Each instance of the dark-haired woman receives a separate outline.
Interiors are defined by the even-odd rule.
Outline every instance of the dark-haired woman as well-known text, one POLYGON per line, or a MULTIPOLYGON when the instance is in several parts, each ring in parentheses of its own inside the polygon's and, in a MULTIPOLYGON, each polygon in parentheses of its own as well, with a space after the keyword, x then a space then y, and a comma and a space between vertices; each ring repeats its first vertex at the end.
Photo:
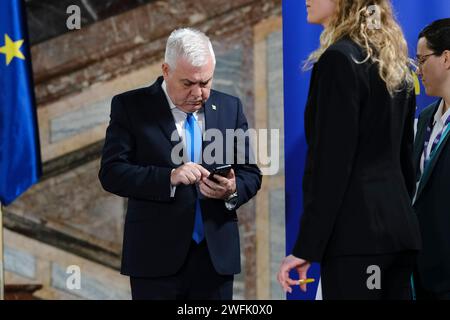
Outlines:
POLYGON ((414 207, 419 219, 423 243, 423 250, 419 253, 418 269, 415 275, 416 294, 418 299, 450 299, 450 19, 442 19, 434 22, 428 26, 420 33, 417 49, 418 74, 422 79, 427 95, 437 97, 437 101, 428 107, 420 114, 415 142, 415 158, 418 186, 414 203, 414 207))

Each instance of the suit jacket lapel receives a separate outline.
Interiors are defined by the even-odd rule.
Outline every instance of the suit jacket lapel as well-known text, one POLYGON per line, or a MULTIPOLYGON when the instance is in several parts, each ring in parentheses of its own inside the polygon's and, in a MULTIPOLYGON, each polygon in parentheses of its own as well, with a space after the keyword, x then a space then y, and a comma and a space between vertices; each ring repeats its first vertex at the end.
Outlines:
POLYGON ((218 122, 219 107, 212 102, 212 98, 210 97, 205 103, 204 107, 205 123, 205 132, 207 129, 214 128, 218 128, 219 123, 218 122))
MULTIPOLYGON (((437 150, 436 149, 435 154, 428 165, 428 168, 424 168, 424 172, 422 174, 418 188, 416 199, 419 197, 423 190, 430 177, 433 170, 439 158, 439 156, 443 149, 449 138, 449 134, 442 138, 444 139, 437 150)), ((436 111, 439 106, 440 102, 439 100, 435 105, 432 112, 428 115, 424 121, 426 120, 423 125, 424 131, 422 135, 422 151, 419 156, 423 153, 423 147, 425 131, 436 111)), ((419 166, 420 164, 420 157, 419 158, 419 166)))
MULTIPOLYGON (((209 129, 213 128, 214 129, 218 129, 219 127, 219 115, 220 109, 219 111, 220 106, 214 104, 212 99, 215 92, 211 91, 211 95, 207 101, 205 102, 204 109, 205 124, 204 125, 205 132, 204 133, 209 129)), ((207 141, 203 140, 203 144, 202 148, 204 152, 205 148, 213 141, 207 141)), ((202 162, 204 162, 203 159, 202 157, 202 162)), ((208 166, 210 165, 205 165, 208 166)))
POLYGON ((169 104, 163 91, 161 87, 162 79, 161 76, 151 88, 153 97, 151 101, 155 104, 156 112, 152 113, 153 116, 158 116, 157 121, 162 131, 169 141, 170 141, 174 147, 181 139, 178 134, 175 123, 169 104), (173 133, 177 139, 174 142, 171 138, 173 133))
POLYGON ((420 165, 421 157, 423 153, 424 144, 425 140, 425 135, 426 129, 429 123, 432 113, 431 116, 428 116, 421 118, 418 122, 417 126, 417 130, 414 143, 414 163, 416 167, 416 173, 418 178, 419 178, 420 172, 420 165))

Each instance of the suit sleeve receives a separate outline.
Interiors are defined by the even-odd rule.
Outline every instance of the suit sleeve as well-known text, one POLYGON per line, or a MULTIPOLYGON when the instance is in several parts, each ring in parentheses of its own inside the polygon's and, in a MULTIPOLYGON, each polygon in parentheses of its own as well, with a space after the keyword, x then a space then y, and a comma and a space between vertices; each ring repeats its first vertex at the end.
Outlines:
MULTIPOLYGON (((237 209, 242 205, 249 201, 253 197, 254 197, 261 186, 262 180, 262 175, 256 163, 255 158, 253 155, 251 145, 250 146, 251 141, 246 137, 243 145, 239 141, 235 141, 235 156, 234 163, 236 164, 234 167, 236 179, 236 186, 238 197, 235 208, 233 209, 237 209)), ((248 129, 247 120, 243 112, 243 108, 240 99, 237 99, 238 108, 237 109, 237 115, 236 130, 242 129, 246 133, 248 129)))
POLYGON ((124 197, 155 201, 171 201, 170 194, 170 178, 171 168, 167 168, 154 166, 142 166, 135 164, 133 160, 135 152, 135 139, 132 133, 130 121, 124 105, 118 96, 112 99, 110 121, 107 130, 99 174, 99 178, 102 185, 105 190, 119 196, 124 197))
POLYGON ((313 126, 313 143, 309 146, 311 154, 311 175, 308 200, 304 206, 304 211, 300 223, 299 235, 293 250, 293 255, 309 261, 321 262, 328 243, 352 173, 352 169, 358 142, 359 122, 359 90, 355 67, 356 63, 339 51, 330 51, 325 52, 317 63, 317 86, 314 91, 316 104, 316 113, 313 126))
POLYGON ((412 200, 414 196, 416 187, 416 173, 414 163, 413 153, 414 147, 414 126, 416 106, 416 99, 415 94, 416 93, 412 92, 408 100, 408 109, 407 118, 405 124, 405 128, 403 133, 401 151, 401 159, 402 173, 404 178, 405 184, 411 199, 412 200))

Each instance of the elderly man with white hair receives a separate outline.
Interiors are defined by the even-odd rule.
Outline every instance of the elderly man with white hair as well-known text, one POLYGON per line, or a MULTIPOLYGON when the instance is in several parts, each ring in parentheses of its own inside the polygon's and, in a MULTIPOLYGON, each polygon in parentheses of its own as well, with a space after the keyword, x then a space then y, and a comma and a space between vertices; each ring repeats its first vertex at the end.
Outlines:
POLYGON ((121 273, 130 276, 132 299, 163 299, 178 300, 203 299, 226 300, 232 299, 233 276, 241 271, 237 209, 253 197, 260 188, 262 178, 259 168, 251 161, 249 139, 227 139, 226 134, 237 130, 247 131, 248 126, 241 102, 238 98, 211 89, 216 61, 212 45, 208 37, 198 30, 184 28, 173 31, 168 39, 161 77, 149 87, 126 92, 115 96, 112 101, 110 120, 106 133, 99 178, 105 190, 129 199, 125 221, 121 273), (212 170, 222 165, 231 165, 232 169, 222 175, 210 175, 212 170), (206 149, 215 151, 207 157, 206 149), (215 132, 215 140, 207 133, 215 132))

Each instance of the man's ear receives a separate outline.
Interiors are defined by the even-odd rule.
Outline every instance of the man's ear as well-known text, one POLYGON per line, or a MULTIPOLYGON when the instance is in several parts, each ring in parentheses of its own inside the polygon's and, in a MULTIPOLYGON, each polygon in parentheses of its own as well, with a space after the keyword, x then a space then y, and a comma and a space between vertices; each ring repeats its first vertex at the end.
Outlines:
POLYGON ((447 70, 450 70, 450 50, 446 50, 443 52, 444 58, 444 65, 447 70))
POLYGON ((162 66, 162 73, 165 79, 166 77, 167 79, 169 72, 169 68, 170 68, 168 64, 167 63, 163 63, 162 66))

